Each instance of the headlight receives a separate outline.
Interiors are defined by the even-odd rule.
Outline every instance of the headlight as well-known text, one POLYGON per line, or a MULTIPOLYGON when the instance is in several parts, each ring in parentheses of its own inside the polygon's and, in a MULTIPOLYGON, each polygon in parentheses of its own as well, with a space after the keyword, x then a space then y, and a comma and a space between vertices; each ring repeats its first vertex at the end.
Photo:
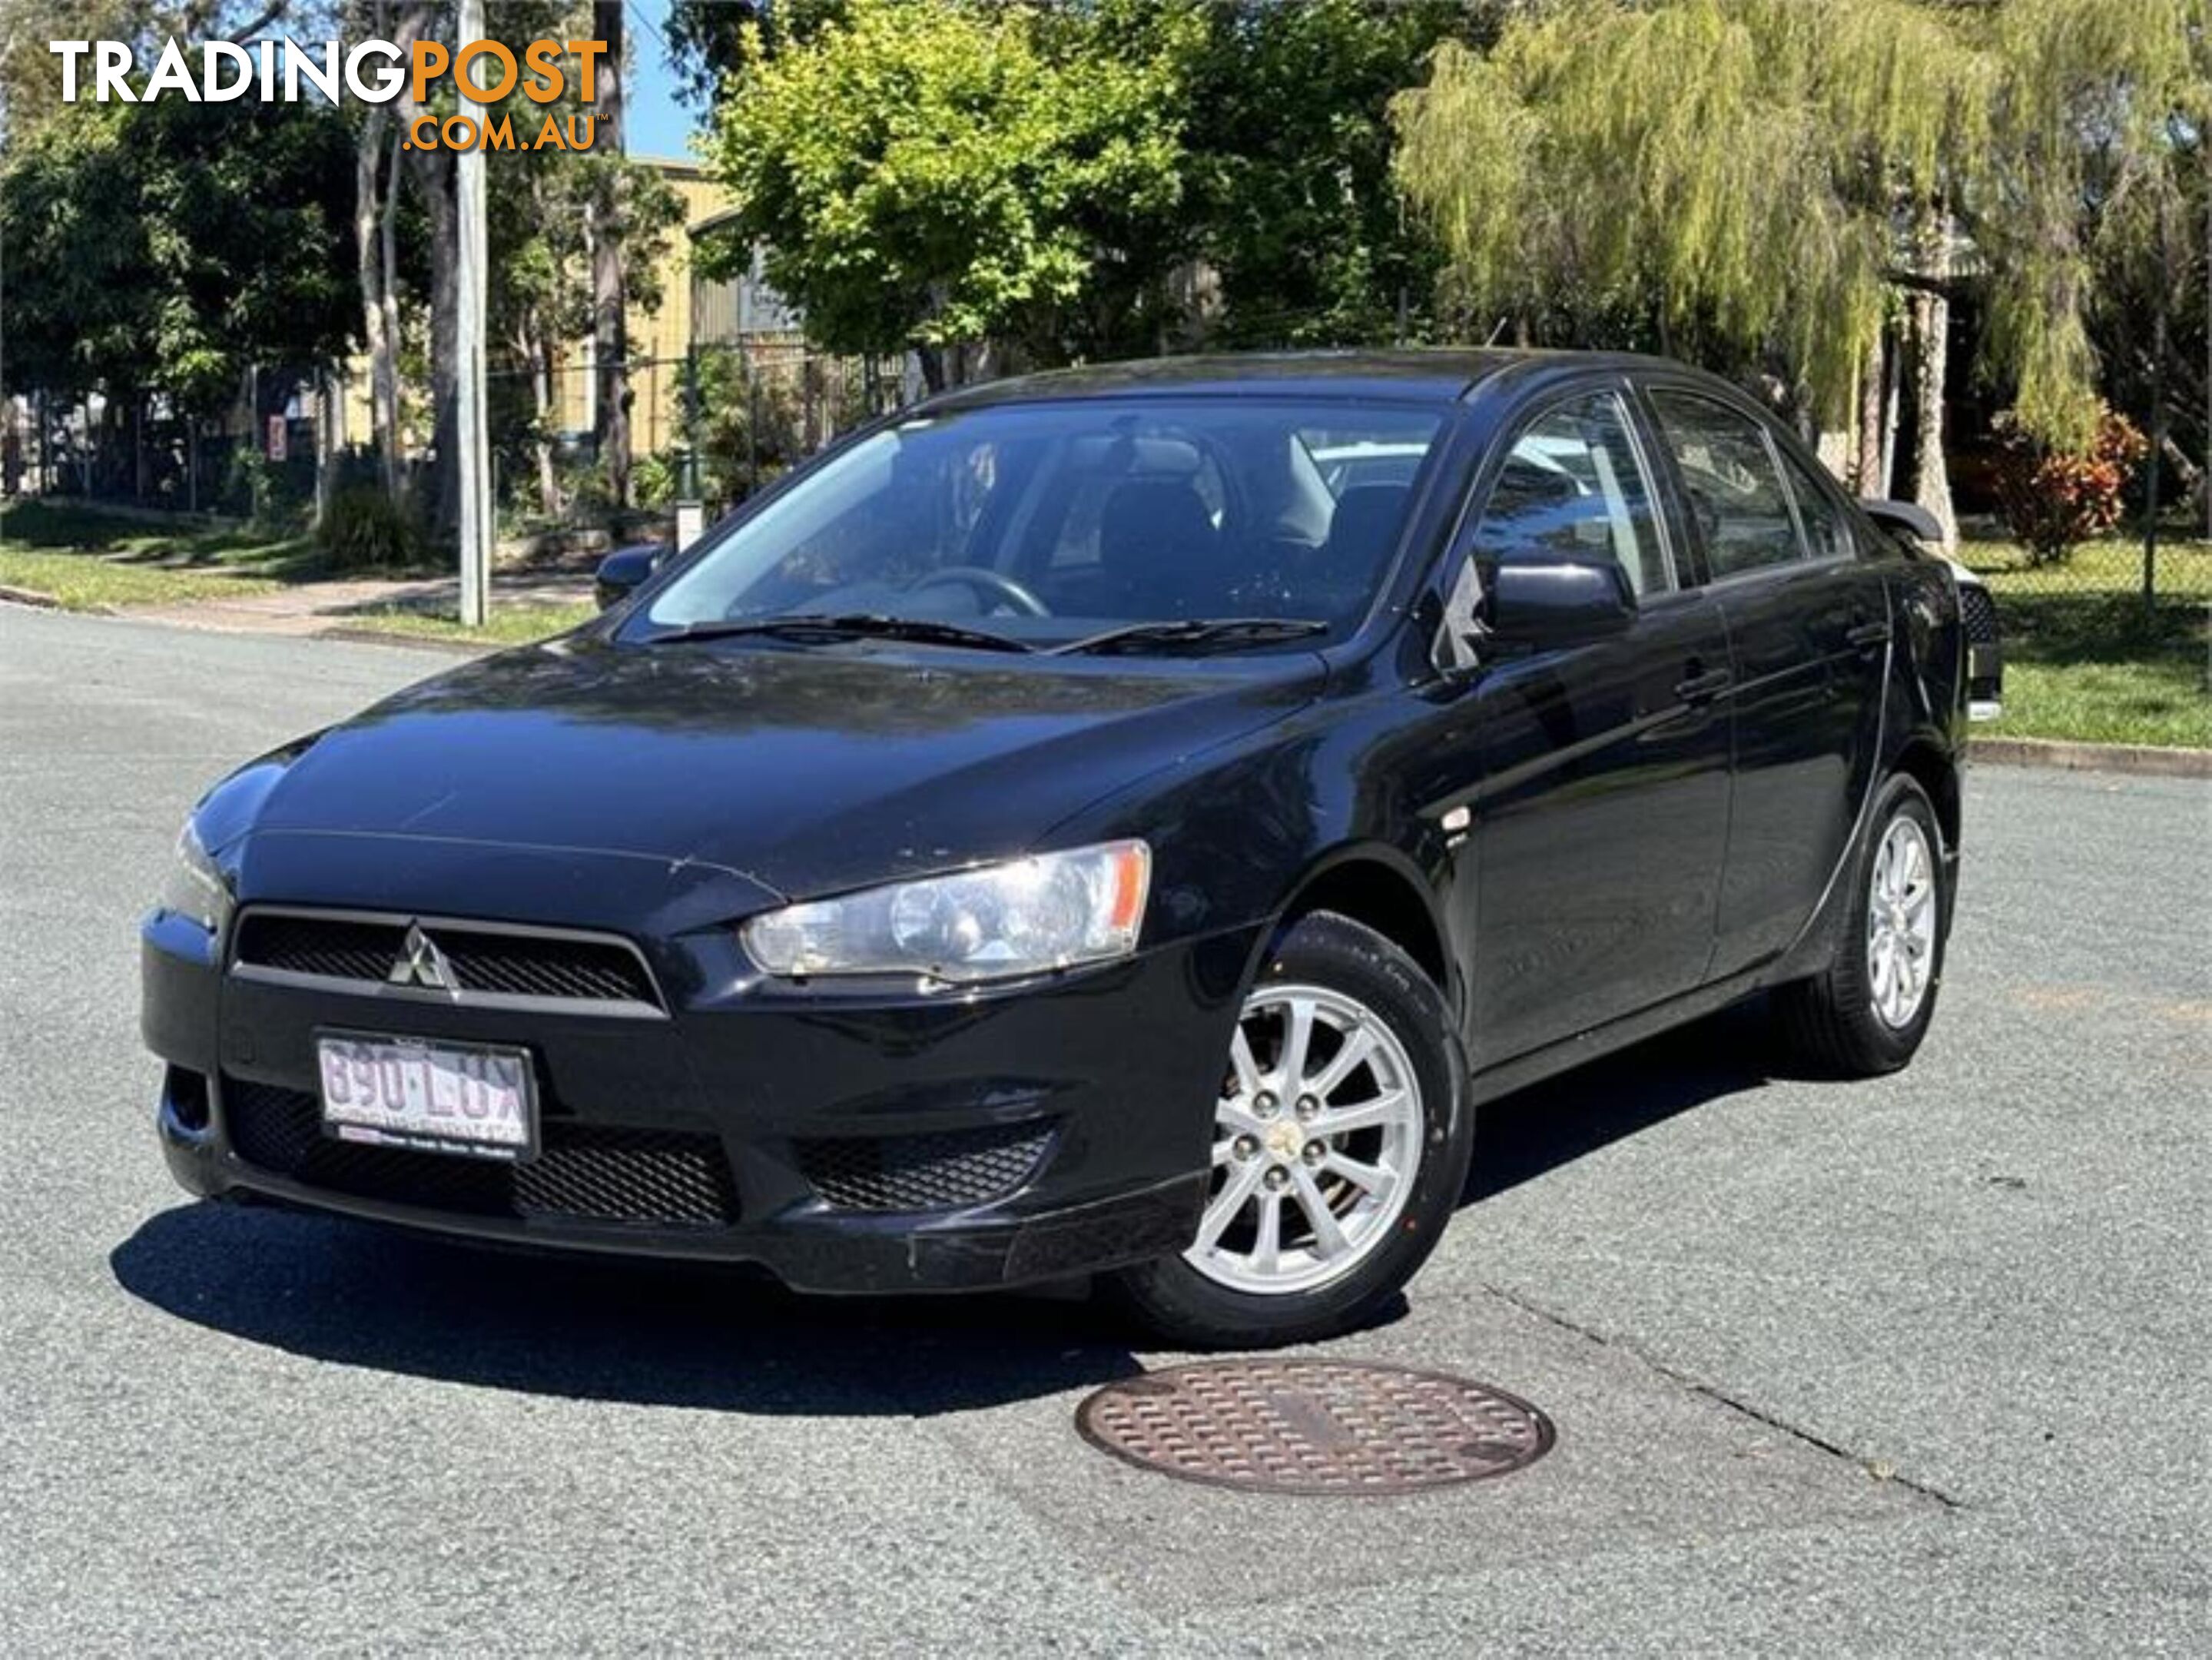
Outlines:
POLYGON ((177 859, 161 890, 158 903, 163 910, 190 918, 212 933, 220 933, 228 921, 233 903, 228 885, 189 823, 179 836, 176 848, 177 859))
POLYGON ((767 973, 779 976, 908 974, 964 983, 1029 975, 1127 955, 1135 949, 1149 885, 1150 848, 1139 840, 1036 856, 944 877, 898 884, 764 914, 744 924, 741 937, 750 958, 767 973))

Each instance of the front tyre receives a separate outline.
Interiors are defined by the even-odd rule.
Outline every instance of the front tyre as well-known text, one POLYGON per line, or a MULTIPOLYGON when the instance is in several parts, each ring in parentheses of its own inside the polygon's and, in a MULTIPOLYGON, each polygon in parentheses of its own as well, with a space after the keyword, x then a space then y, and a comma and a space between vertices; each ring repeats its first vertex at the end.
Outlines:
POLYGON ((1284 934, 1244 1005, 1215 1105, 1212 1184, 1195 1241, 1184 1254, 1121 1272, 1115 1285, 1147 1326, 1168 1341, 1194 1348, 1262 1347, 1320 1339, 1361 1323, 1410 1279, 1433 1248, 1463 1189, 1472 1143, 1472 1116, 1449 1015, 1440 992, 1408 956, 1381 934, 1338 915, 1317 911, 1301 919, 1284 934))
POLYGON ((1846 1077, 1874 1076, 1896 1070, 1909 1062, 1926 1034, 1936 1000, 1949 915, 1941 828, 1925 792, 1912 777, 1900 773, 1887 781, 1870 820, 1870 830, 1849 874, 1850 901, 1832 963, 1822 975, 1777 988, 1776 1006, 1782 1032, 1792 1049, 1825 1071, 1846 1077))

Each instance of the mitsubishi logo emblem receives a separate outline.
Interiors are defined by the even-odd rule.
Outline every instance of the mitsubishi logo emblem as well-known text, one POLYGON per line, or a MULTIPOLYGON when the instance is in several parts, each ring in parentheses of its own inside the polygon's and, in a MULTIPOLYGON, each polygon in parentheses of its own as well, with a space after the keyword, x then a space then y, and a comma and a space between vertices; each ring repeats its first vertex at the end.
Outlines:
POLYGON ((447 960, 437 946, 415 924, 409 925, 400 953, 389 972, 386 982, 392 985, 457 993, 459 988, 447 960))

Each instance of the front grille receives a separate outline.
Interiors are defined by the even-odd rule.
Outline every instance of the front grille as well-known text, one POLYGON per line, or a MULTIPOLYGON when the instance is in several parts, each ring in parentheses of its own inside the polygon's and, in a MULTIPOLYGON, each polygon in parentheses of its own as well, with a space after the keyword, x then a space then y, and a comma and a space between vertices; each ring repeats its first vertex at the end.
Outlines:
POLYGON ((1999 640, 1999 623, 1995 601, 1988 591, 1980 586, 1962 584, 1960 587, 1961 622, 1966 639, 1973 643, 1991 643, 1999 640))
MULTIPOLYGON (((499 929, 496 926, 438 921, 416 925, 442 954, 459 994, 660 1006, 649 972, 633 948, 617 940, 499 929)), ((240 921, 235 963, 277 974, 383 984, 404 956, 409 921, 254 909, 240 921)))
POLYGON ((1051 1140, 1049 1126, 1030 1122, 888 1138, 842 1138, 802 1140, 795 1147, 800 1168, 809 1183, 832 1205, 844 1209, 884 1212, 965 1208, 988 1202, 1014 1190, 1033 1174, 1051 1140))
POLYGON ((221 1100, 230 1140, 240 1158, 266 1171, 337 1193, 470 1215, 519 1219, 575 1219, 669 1227, 724 1227, 736 1220, 738 1207, 726 1156, 718 1139, 708 1134, 544 1121, 539 1156, 522 1164, 357 1144, 324 1135, 317 1097, 301 1091, 226 1079, 221 1100))

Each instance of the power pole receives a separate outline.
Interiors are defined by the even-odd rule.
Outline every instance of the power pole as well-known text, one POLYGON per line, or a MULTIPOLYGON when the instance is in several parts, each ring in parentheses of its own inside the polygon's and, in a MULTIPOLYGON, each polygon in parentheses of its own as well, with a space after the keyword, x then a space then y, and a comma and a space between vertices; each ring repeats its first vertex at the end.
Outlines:
MULTIPOLYGON (((486 405, 487 239, 484 156, 480 147, 471 147, 458 155, 458 236, 456 356, 458 407, 455 484, 459 495, 460 574, 459 616, 464 626, 481 627, 488 614, 492 547, 495 532, 489 464, 489 453, 486 405)), ((458 50, 485 35, 484 0, 460 0, 458 50)))

